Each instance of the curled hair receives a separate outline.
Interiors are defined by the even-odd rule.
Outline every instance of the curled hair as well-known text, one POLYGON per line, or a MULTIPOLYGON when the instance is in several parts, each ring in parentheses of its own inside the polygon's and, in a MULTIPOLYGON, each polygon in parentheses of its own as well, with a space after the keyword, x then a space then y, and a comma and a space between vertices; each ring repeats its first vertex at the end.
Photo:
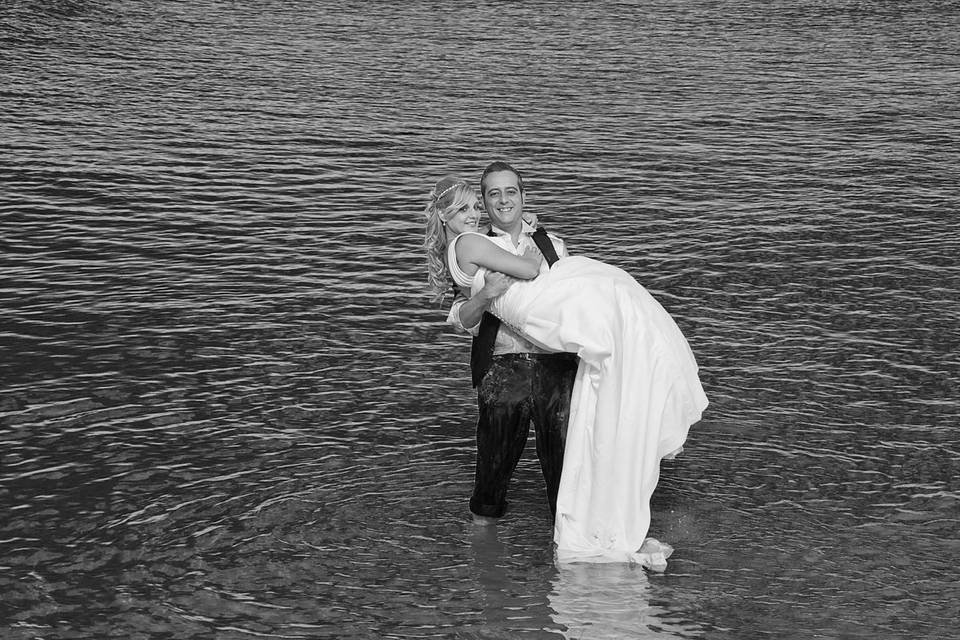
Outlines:
POLYGON ((427 280, 428 288, 434 300, 442 300, 444 294, 452 287, 452 280, 447 263, 447 240, 445 224, 455 211, 466 204, 476 202, 477 197, 473 188, 464 180, 456 176, 449 175, 440 179, 429 194, 429 201, 424 211, 425 225, 424 249, 425 249, 428 275, 427 280))

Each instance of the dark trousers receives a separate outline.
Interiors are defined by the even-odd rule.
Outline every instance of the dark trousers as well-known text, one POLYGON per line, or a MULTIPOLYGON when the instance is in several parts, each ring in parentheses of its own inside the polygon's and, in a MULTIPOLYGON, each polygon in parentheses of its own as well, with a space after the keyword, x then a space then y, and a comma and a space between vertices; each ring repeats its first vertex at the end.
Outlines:
POLYGON ((480 516, 501 517, 506 509, 506 496, 510 479, 519 461, 527 441, 531 421, 535 429, 537 453, 545 482, 551 511, 555 514, 557 495, 559 487, 571 397, 578 361, 574 354, 507 354, 494 357, 490 369, 478 386, 477 460, 474 492, 470 502, 470 511, 480 516))

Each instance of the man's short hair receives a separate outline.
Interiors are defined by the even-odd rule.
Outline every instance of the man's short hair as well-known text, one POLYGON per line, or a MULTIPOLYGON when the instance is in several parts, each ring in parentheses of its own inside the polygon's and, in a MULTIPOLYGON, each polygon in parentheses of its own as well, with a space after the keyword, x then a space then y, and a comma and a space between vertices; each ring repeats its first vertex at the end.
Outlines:
POLYGON ((505 161, 494 161, 486 166, 481 176, 480 183, 481 196, 484 192, 484 183, 487 176, 491 173, 505 171, 512 172, 517 178, 518 185, 521 193, 524 192, 523 180, 519 171, 505 161))

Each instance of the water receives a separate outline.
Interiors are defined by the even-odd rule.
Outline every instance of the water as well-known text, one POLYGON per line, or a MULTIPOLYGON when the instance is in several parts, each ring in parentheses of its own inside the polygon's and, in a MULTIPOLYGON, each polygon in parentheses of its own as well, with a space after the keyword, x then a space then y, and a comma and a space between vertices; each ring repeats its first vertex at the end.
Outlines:
POLYGON ((956 229, 960 6, 955 2, 488 3, 418 2, 391 7, 365 3, 9 1, 0 4, 0 339, 0 635, 6 638, 948 638, 956 635, 958 528, 960 237, 956 229), (654 505, 653 534, 678 548, 663 576, 625 567, 554 567, 548 514, 532 450, 514 480, 509 517, 493 532, 472 529, 465 510, 472 482, 474 401, 466 367, 467 342, 443 325, 444 310, 424 297, 419 214, 432 180, 450 171, 476 179, 484 163, 503 156, 527 170, 528 205, 577 252, 619 264, 647 285, 679 321, 698 357, 711 405, 679 461, 665 467, 654 505))

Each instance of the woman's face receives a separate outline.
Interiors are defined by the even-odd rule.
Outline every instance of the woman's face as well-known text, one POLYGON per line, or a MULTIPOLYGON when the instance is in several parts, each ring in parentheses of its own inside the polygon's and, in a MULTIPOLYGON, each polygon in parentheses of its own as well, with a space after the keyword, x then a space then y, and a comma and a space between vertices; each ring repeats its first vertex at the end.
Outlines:
POLYGON ((481 215, 481 212, 478 206, 477 198, 467 198, 466 201, 461 201, 456 209, 446 222, 447 229, 457 235, 467 231, 477 231, 481 215))

